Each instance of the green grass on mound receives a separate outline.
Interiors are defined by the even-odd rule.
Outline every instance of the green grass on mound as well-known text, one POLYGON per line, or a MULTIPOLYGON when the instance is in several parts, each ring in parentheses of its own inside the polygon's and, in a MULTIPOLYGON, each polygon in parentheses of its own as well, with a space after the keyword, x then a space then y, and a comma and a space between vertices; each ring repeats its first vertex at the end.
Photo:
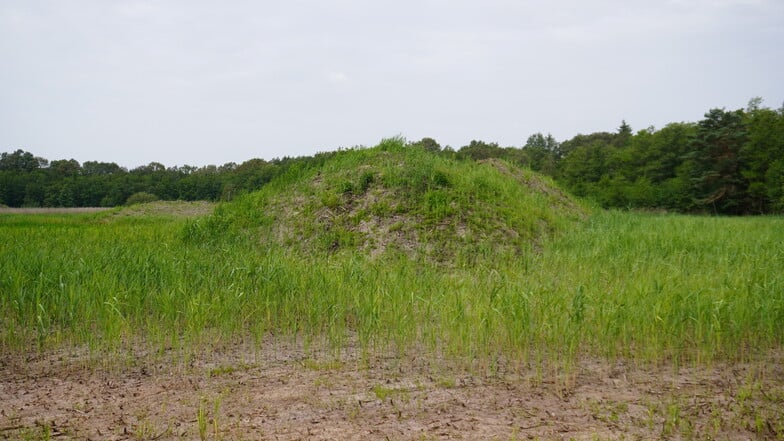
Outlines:
POLYGON ((375 257, 388 254, 404 254, 411 258, 461 265, 475 264, 479 260, 498 255, 519 256, 539 247, 552 233, 566 230, 586 214, 586 209, 561 191, 548 178, 496 160, 480 163, 450 159, 418 148, 408 147, 399 139, 389 139, 372 149, 358 149, 339 152, 321 167, 292 173, 273 182, 262 190, 220 207, 212 218, 192 225, 186 235, 197 240, 223 240, 229 232, 248 234, 265 244, 284 247, 306 255, 318 255, 357 251, 375 257))

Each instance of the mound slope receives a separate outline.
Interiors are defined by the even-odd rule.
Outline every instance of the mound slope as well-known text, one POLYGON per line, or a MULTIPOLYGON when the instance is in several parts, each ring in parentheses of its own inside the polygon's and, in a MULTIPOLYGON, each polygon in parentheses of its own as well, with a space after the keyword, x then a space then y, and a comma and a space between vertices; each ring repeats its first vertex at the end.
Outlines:
POLYGON ((499 160, 480 162, 462 161, 392 141, 382 142, 378 147, 337 152, 319 168, 287 174, 259 191, 219 207, 210 221, 214 229, 221 231, 236 229, 251 233, 265 244, 285 246, 304 253, 360 251, 374 257, 390 253, 404 254, 412 258, 446 261, 507 253, 519 254, 536 247, 548 235, 566 228, 586 215, 586 208, 563 192, 548 178, 499 160))

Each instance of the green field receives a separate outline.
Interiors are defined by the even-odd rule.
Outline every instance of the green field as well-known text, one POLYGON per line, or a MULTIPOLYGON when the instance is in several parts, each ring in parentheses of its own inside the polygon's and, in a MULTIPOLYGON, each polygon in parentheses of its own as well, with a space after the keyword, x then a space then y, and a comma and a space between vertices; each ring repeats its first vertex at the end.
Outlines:
POLYGON ((296 439, 306 438, 432 439, 467 436, 482 439, 565 439, 623 439, 782 439, 782 349, 784 337, 784 222, 781 217, 717 217, 599 210, 566 194, 550 179, 500 160, 464 161, 406 146, 393 138, 374 148, 336 152, 309 166, 293 167, 259 190, 220 204, 159 202, 96 212, 0 213, 0 372, 5 380, 0 408, 0 438, 50 439, 54 436, 136 439, 296 439), (383 427, 369 437, 368 427, 383 427))
POLYGON ((368 353, 422 351, 491 365, 496 359, 567 366, 580 355, 623 357, 645 363, 741 360, 781 347, 784 337, 784 220, 778 217, 725 218, 596 211, 521 253, 489 253, 469 264, 447 265, 438 260, 412 259, 401 253, 387 253, 377 257, 345 251, 306 254, 239 234, 226 241, 193 240, 194 225, 208 221, 161 215, 117 216, 115 211, 90 214, 0 215, 0 348, 7 353, 83 345, 97 351, 118 351, 129 345, 147 345, 151 350, 173 348, 187 352, 238 341, 251 344, 271 335, 303 341, 307 346, 338 349, 351 344, 368 353))

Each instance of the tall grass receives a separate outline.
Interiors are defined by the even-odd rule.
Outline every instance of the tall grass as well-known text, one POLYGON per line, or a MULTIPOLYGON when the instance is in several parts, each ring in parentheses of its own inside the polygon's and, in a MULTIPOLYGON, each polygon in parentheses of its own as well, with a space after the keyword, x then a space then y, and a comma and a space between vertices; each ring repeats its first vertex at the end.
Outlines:
POLYGON ((356 344, 361 352, 393 351, 398 354, 421 351, 490 366, 502 360, 568 368, 581 354, 628 358, 644 362, 708 362, 719 359, 743 359, 783 345, 784 322, 784 220, 778 217, 720 218, 601 212, 586 217, 587 209, 563 196, 549 181, 528 171, 508 169, 508 164, 463 162, 405 146, 394 138, 373 149, 358 149, 330 156, 317 166, 290 170, 259 191, 218 207, 212 216, 189 221, 162 216, 123 217, 105 213, 86 215, 0 215, 0 351, 7 352, 75 344, 115 352, 130 344, 195 352, 206 346, 241 340, 257 344, 267 337, 300 339, 309 347, 342 348, 356 344), (385 239, 384 235, 414 238, 415 253, 394 242, 375 258, 363 249, 385 239))
POLYGON ((32 344, 40 348, 86 344, 94 348, 116 350, 129 341, 143 341, 152 346, 197 350, 201 345, 230 340, 258 341, 268 335, 297 337, 309 342, 342 347, 355 337, 362 351, 429 351, 464 359, 493 360, 499 357, 526 362, 547 361, 567 364, 580 354, 630 358, 646 362, 740 359, 783 345, 784 324, 784 220, 776 217, 714 218, 607 212, 594 215, 588 222, 542 244, 539 251, 517 256, 487 256, 470 267, 446 267, 392 254, 375 261, 350 251, 308 258, 281 248, 242 239, 227 243, 197 243, 181 240, 184 221, 167 218, 107 221, 99 215, 90 217, 1 215, 0 219, 0 347, 4 353, 24 350, 32 344))
POLYGON ((729 218, 643 215, 611 212, 595 217, 592 223, 576 234, 565 235, 542 255, 541 280, 554 271, 560 274, 552 289, 561 293, 573 292, 573 301, 582 305, 582 324, 588 332, 581 339, 582 345, 593 351, 652 359, 671 358, 684 359, 742 358, 752 351, 781 345, 784 334, 784 274, 780 270, 784 261, 784 223, 781 218, 729 218))

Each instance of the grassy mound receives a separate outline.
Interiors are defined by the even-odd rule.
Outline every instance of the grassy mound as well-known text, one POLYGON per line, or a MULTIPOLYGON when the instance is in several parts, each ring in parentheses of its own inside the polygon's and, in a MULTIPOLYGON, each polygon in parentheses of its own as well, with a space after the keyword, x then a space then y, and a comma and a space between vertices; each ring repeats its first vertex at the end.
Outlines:
POLYGON ((201 223, 192 223, 188 228, 188 235, 205 236, 214 240, 229 232, 252 233, 264 243, 310 254, 362 251, 373 258, 387 254, 403 254, 411 258, 439 262, 469 263, 477 258, 524 253, 538 246, 548 235, 566 228, 586 213, 585 208, 562 192, 548 178, 497 160, 483 162, 461 161, 406 145, 399 139, 390 139, 373 148, 337 152, 318 168, 293 170, 259 191, 219 207, 212 217, 201 223))

